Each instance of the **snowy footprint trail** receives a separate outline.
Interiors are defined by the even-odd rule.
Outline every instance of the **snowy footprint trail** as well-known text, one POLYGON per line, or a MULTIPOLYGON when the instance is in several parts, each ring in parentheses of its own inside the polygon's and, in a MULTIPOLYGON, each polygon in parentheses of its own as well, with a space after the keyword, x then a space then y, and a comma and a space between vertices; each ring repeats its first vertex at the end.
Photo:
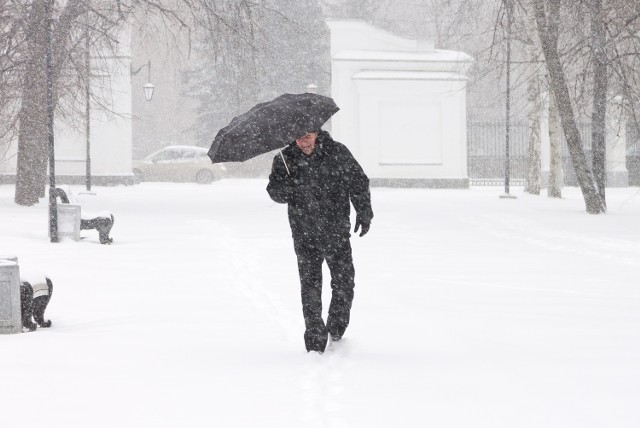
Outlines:
MULTIPOLYGON (((295 406, 297 418, 307 426, 323 428, 347 428, 351 426, 342 414, 341 394, 345 389, 342 383, 344 368, 352 365, 349 361, 350 345, 347 339, 328 345, 325 354, 305 353, 303 339, 304 325, 299 299, 294 307, 289 307, 279 297, 274 285, 264 279, 265 275, 261 270, 264 266, 264 254, 256 249, 258 244, 250 238, 239 237, 231 228, 216 224, 216 235, 226 250, 223 263, 231 268, 234 273, 230 279, 228 285, 242 295, 251 307, 272 326, 276 342, 296 351, 296 359, 299 363, 295 369, 295 375, 290 378, 291 386, 300 389, 297 395, 299 403, 295 406)), ((292 283, 285 287, 287 292, 299 297, 299 283, 297 277, 286 280, 292 283)), ((330 286, 327 282, 323 288, 323 294, 332 292, 330 286)), ((285 260, 278 261, 276 256, 275 263, 286 264, 285 260)), ((256 349, 256 359, 260 354, 259 349, 256 349)))
POLYGON ((350 344, 346 338, 339 342, 331 343, 322 355, 310 352, 307 364, 301 370, 301 381, 300 385, 304 392, 302 399, 302 405, 300 413, 300 419, 307 426, 322 428, 347 428, 351 427, 344 415, 342 402, 341 398, 345 390, 344 379, 344 374, 353 363, 350 359, 350 344))
MULTIPOLYGON (((217 238, 221 240, 225 249, 223 264, 231 269, 231 274, 227 279, 227 285, 238 291, 260 315, 277 327, 279 337, 290 343, 300 344, 300 327, 301 315, 286 306, 279 300, 275 286, 264 279, 263 264, 264 255, 257 251, 251 240, 243 239, 234 233, 232 229, 218 224, 216 231, 217 238)), ((291 288, 293 293, 297 290, 294 283, 291 288)))

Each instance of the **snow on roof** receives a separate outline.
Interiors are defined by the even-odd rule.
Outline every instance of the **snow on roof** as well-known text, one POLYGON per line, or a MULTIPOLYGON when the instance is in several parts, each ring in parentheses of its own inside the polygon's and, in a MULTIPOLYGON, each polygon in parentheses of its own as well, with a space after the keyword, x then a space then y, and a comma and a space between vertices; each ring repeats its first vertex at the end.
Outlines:
POLYGON ((380 71, 376 70, 368 70, 357 73, 351 78, 355 80, 449 80, 467 80, 467 77, 463 74, 454 72, 426 71, 413 71, 391 70, 384 70, 380 71))
POLYGON ((436 49, 434 52, 411 52, 389 51, 344 50, 334 56, 332 60, 341 61, 402 61, 439 63, 443 62, 460 63, 469 63, 473 62, 473 57, 463 52, 457 51, 436 49))

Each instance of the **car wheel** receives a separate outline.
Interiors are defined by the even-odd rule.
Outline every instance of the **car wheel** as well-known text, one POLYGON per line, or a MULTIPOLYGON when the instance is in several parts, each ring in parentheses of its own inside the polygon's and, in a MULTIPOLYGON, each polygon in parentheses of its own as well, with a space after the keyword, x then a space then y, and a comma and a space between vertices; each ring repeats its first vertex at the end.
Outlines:
POLYGON ((209 184, 213 182, 214 180, 214 176, 212 172, 208 170, 200 170, 196 175, 196 183, 201 184, 209 184))
POLYGON ((134 180, 135 184, 139 184, 144 181, 144 177, 143 173, 139 170, 134 170, 133 172, 134 176, 134 180))

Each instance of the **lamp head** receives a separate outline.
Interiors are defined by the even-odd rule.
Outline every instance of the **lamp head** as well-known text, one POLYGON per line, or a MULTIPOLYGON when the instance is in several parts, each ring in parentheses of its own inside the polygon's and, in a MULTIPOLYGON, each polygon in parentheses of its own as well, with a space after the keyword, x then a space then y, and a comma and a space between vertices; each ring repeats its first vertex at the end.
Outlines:
POLYGON ((154 89, 155 88, 153 84, 149 82, 144 85, 143 86, 145 98, 148 101, 150 101, 153 95, 154 89))

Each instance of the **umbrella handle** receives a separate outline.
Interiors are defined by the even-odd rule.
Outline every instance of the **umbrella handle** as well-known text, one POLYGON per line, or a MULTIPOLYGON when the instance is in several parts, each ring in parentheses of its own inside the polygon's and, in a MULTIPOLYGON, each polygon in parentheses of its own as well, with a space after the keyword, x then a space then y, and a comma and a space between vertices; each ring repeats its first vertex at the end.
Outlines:
POLYGON ((279 150, 279 152, 285 166, 287 173, 289 176, 291 175, 285 159, 283 155, 282 150, 279 150))

